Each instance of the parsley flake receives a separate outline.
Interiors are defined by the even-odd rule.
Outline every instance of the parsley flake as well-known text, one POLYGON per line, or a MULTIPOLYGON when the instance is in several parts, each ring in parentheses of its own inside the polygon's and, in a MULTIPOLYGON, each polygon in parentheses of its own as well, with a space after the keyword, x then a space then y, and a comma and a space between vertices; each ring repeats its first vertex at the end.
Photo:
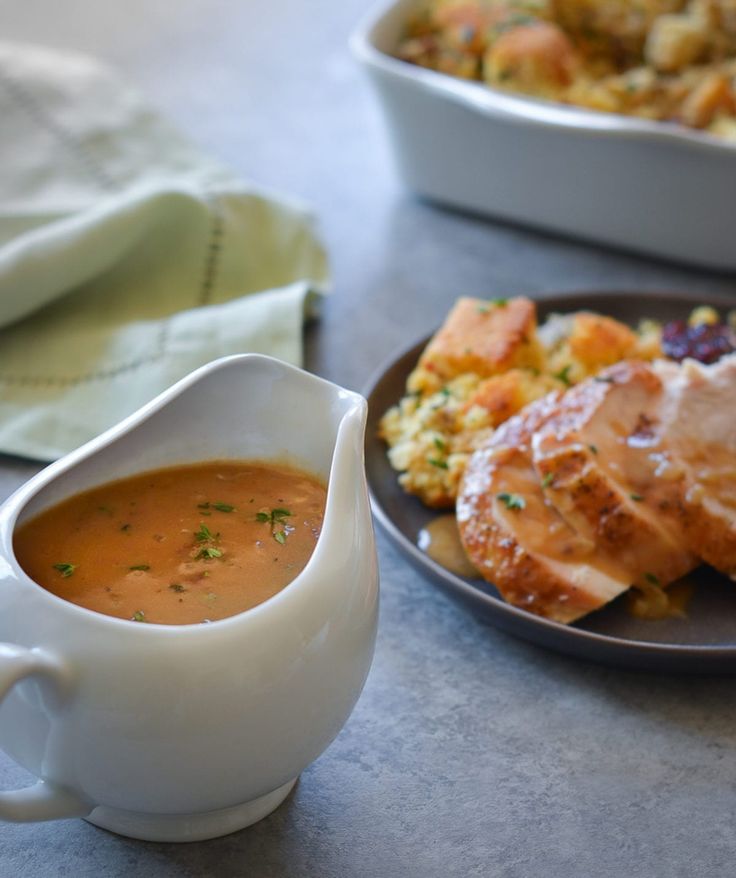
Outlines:
POLYGON ((572 382, 569 376, 569 373, 572 367, 572 364, 568 364, 552 376, 567 386, 571 386, 572 382))
POLYGON ((146 571, 150 570, 150 565, 146 564, 142 564, 138 565, 135 565, 128 568, 131 571, 146 571))
POLYGON ((202 547, 195 557, 195 560, 202 559, 207 560, 218 558, 222 556, 222 551, 215 547, 202 547))
POLYGON ((660 585, 660 581, 658 577, 650 572, 647 572, 643 575, 647 582, 653 585, 658 586, 660 585))
POLYGON ((517 494, 504 492, 496 495, 497 499, 501 501, 509 510, 523 510, 526 505, 524 498, 517 494))
POLYGON ((285 508, 278 507, 271 510, 270 513, 260 512, 256 514, 256 521, 263 523, 270 523, 272 536, 278 542, 283 545, 288 535, 286 519, 292 516, 292 512, 285 508), (277 525, 281 526, 281 530, 276 530, 277 525))
POLYGON ((230 504, 219 502, 208 503, 210 502, 206 502, 198 504, 197 508, 203 510, 207 510, 211 508, 224 513, 229 513, 236 511, 236 507, 230 504))
POLYGON ((428 458, 427 461, 432 465, 441 469, 447 470, 449 467, 447 461, 435 458, 428 458))
POLYGON ((67 578, 71 576, 74 572, 78 565, 67 563, 59 563, 52 565, 54 570, 58 570, 63 578, 67 578))
POLYGON ((143 623, 148 622, 143 611, 136 610, 131 618, 132 621, 143 623))
POLYGON ((554 473, 550 472, 543 477, 541 484, 542 488, 546 488, 550 486, 554 478, 554 473))
POLYGON ((643 495, 636 493, 630 493, 630 497, 633 501, 637 502, 641 502, 645 499, 643 495))
POLYGON ((219 538, 219 534, 214 535, 207 526, 200 522, 200 526, 199 531, 195 532, 195 537, 198 542, 214 541, 219 538))
POLYGON ((168 588, 177 593, 182 593, 186 591, 186 588, 182 584, 178 583, 171 583, 168 588))

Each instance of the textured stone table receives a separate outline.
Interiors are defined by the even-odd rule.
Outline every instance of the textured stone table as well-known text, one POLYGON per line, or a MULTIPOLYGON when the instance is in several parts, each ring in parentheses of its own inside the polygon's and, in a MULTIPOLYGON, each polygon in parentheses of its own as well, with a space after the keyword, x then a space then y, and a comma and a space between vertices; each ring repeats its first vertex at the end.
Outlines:
MULTIPOLYGON (((133 842, 77 821, 32 825, 0 825, 0 877, 35 876, 279 876, 319 878, 334 876, 502 876, 506 878, 616 876, 711 878, 734 875, 736 856, 736 700, 730 679, 667 678, 620 672, 561 658, 487 628, 435 592, 379 534, 382 575, 381 624, 374 667, 356 711, 333 745, 303 776, 294 793, 275 814, 250 829, 216 841, 180 846, 133 842)), ((437 325, 458 293, 497 295, 567 289, 664 287, 736 293, 735 279, 648 261, 438 210, 411 197, 396 179, 377 106, 346 49, 346 38, 367 0, 128 0, 120 4, 90 0, 0 0, 3 37, 87 51, 115 63, 201 145, 252 179, 303 197, 316 207, 331 252, 335 285, 321 321, 308 332, 308 364, 311 370, 356 389, 394 352, 437 325)), ((33 463, 0 458, 0 496, 5 496, 38 468, 33 463)), ((29 778, 0 752, 0 788, 22 786, 29 778)))

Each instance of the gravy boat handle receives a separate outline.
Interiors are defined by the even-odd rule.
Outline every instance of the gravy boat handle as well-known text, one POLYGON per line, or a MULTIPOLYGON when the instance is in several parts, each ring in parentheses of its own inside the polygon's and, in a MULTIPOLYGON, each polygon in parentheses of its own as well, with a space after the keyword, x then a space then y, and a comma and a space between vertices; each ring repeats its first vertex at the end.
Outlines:
MULTIPOLYGON (((19 790, 0 792, 0 819, 17 822, 50 820, 81 816, 87 816, 95 807, 64 788, 40 779, 35 785, 19 790)), ((16 684, 29 677, 35 676, 50 679, 60 697, 65 697, 69 687, 69 674, 60 662, 41 649, 30 649, 12 644, 0 643, 0 704, 16 684)))

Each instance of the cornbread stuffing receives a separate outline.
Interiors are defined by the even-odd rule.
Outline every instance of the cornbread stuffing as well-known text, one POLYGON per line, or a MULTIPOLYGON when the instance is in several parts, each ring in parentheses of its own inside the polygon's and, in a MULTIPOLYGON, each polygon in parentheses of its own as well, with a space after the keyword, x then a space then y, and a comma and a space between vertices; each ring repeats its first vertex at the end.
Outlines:
POLYGON ((736 0, 516 0, 433 0, 407 24, 406 32, 397 52, 400 59, 462 78, 481 81, 493 87, 606 112, 670 121, 730 138, 736 138, 736 0))
POLYGON ((443 325, 428 344, 407 381, 407 394, 398 404, 387 411, 380 423, 380 434, 389 446, 389 458, 403 488, 433 508, 453 508, 459 482, 470 454, 501 424, 530 402, 556 389, 564 389, 623 359, 650 360, 662 355, 660 326, 644 322, 636 332, 612 318, 582 311, 569 315, 554 315, 538 328, 535 304, 525 297, 504 300, 458 299, 443 325))

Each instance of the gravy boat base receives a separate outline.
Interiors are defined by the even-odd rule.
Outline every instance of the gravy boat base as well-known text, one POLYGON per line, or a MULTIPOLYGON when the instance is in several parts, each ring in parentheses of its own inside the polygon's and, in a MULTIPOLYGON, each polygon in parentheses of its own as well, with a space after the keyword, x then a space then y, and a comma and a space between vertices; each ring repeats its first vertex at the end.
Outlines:
POLYGON ((154 842, 195 842, 217 838, 243 829, 265 818, 281 805, 294 787, 298 778, 294 778, 276 789, 251 801, 227 808, 196 814, 157 814, 129 811, 101 806, 94 809, 85 819, 93 825, 130 838, 154 842))

